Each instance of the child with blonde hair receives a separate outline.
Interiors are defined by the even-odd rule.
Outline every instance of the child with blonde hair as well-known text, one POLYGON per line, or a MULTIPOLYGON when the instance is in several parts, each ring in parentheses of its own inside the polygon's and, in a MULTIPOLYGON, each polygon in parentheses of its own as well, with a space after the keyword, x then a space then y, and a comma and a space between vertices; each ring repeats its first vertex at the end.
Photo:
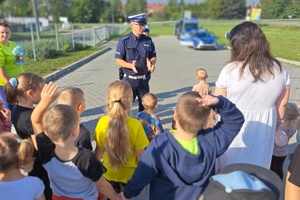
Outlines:
POLYGON ((31 138, 36 149, 33 155, 35 158, 33 170, 28 173, 29 176, 36 176, 40 178, 44 182, 45 188, 44 194, 47 200, 51 200, 52 195, 52 191, 50 186, 50 182, 46 170, 42 166, 40 160, 38 156, 37 149, 35 142, 34 134, 31 121, 31 115, 34 109, 34 105, 39 103, 41 98, 40 94, 45 82, 43 78, 37 74, 29 72, 25 72, 20 74, 17 78, 11 78, 8 83, 5 84, 4 89, 5 95, 8 103, 12 104, 16 104, 12 112, 12 122, 17 133, 20 138, 23 139, 31 138))
POLYGON ((38 177, 25 176, 21 173, 21 169, 26 172, 31 170, 34 160, 33 156, 34 147, 30 139, 21 140, 17 135, 9 132, 0 133, 0 200, 16 200, 20 199, 25 200, 45 200, 44 191, 44 186, 42 181, 38 177))
POLYGON ((156 111, 157 106, 158 98, 155 94, 151 93, 146 93, 142 98, 142 103, 144 107, 144 110, 137 113, 137 114, 136 118, 141 122, 143 126, 149 141, 149 142, 157 135, 164 132, 164 130, 161 124, 160 120, 158 116, 154 114, 155 109, 156 111))
POLYGON ((127 82, 118 80, 111 83, 107 89, 107 96, 106 100, 107 106, 107 115, 100 118, 95 128, 94 139, 97 145, 95 152, 96 155, 99 160, 103 157, 104 165, 107 169, 107 171, 104 175, 118 193, 123 191, 127 182, 131 177, 134 171, 137 166, 138 162, 144 151, 144 148, 148 146, 149 143, 142 125, 138 120, 129 116, 132 104, 133 96, 131 87, 127 82))
POLYGON ((299 110, 296 103, 292 102, 288 102, 285 112, 284 116, 284 120, 282 124, 281 123, 278 129, 282 131, 283 131, 283 135, 278 136, 282 138, 277 138, 275 134, 275 141, 271 163, 271 165, 270 169, 276 173, 282 180, 283 178, 283 166, 286 156, 287 158, 288 152, 288 142, 291 137, 299 130, 299 110), (280 140, 285 140, 283 141, 279 141, 280 143, 278 144, 276 143, 277 139, 280 140))
POLYGON ((121 199, 120 197, 113 189, 103 176, 105 169, 101 163, 91 151, 74 145, 79 133, 79 118, 77 113, 71 106, 58 104, 47 109, 57 96, 58 85, 51 82, 45 85, 41 93, 41 101, 34 110, 31 117, 33 127, 39 152, 43 167, 47 170, 53 191, 53 200, 66 199, 89 199, 94 200, 98 198, 98 190, 111 199, 121 199))
POLYGON ((196 71, 196 78, 199 82, 199 83, 193 86, 192 91, 201 92, 199 93, 206 94, 211 94, 211 90, 209 85, 206 82, 207 77, 208 79, 207 71, 205 69, 201 68, 196 71))
MULTIPOLYGON (((57 99, 58 103, 59 104, 63 104, 72 106, 78 114, 78 118, 85 111, 86 105, 86 104, 84 96, 84 92, 79 88, 75 87, 69 87, 61 90, 57 99)), ((93 150, 92 144, 91 143, 90 132, 81 122, 80 124, 80 130, 79 135, 76 141, 75 140, 75 145, 78 146, 82 147, 86 149, 93 150)))
POLYGON ((174 114, 174 120, 176 121, 177 131, 172 133, 167 132, 157 135, 146 149, 130 181, 128 182, 124 191, 124 197, 128 199, 136 196, 142 191, 144 187, 150 183, 150 200, 165 199, 196 199, 204 190, 208 184, 210 177, 215 174, 215 168, 216 158, 223 154, 239 131, 244 121, 242 113, 237 109, 235 105, 225 98, 221 96, 215 97, 208 95, 200 95, 196 92, 191 91, 182 95, 179 99, 175 107, 174 114), (211 116, 211 112, 212 106, 221 116, 221 121, 213 128, 204 129, 204 127, 211 116))

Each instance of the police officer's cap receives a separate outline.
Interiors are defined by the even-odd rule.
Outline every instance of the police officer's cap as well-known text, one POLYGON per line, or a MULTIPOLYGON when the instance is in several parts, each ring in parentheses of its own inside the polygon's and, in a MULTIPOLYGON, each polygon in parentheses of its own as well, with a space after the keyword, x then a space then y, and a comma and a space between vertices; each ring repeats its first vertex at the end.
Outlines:
POLYGON ((147 24, 144 28, 144 32, 150 32, 150 28, 147 24))
POLYGON ((143 13, 139 14, 127 17, 130 19, 130 22, 136 22, 141 25, 143 25, 147 24, 146 19, 146 13, 143 13))

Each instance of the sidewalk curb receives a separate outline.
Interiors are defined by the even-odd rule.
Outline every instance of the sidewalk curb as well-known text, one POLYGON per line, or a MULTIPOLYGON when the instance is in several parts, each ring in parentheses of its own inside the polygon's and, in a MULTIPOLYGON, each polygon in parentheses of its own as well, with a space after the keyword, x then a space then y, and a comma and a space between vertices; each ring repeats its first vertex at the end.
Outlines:
POLYGON ((298 67, 300 67, 300 62, 296 61, 289 60, 277 57, 275 58, 278 59, 280 62, 285 63, 286 63, 297 66, 298 67))
POLYGON ((49 82, 55 80, 56 80, 69 73, 77 69, 83 65, 89 62, 99 56, 112 49, 109 47, 107 47, 91 55, 76 62, 63 68, 60 70, 58 70, 44 77, 45 82, 49 82))

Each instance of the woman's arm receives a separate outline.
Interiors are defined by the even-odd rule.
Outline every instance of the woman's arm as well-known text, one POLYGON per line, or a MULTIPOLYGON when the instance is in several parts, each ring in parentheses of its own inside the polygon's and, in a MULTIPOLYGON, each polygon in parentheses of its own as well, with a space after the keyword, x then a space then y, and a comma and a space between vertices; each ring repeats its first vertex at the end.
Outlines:
POLYGON ((9 81, 8 78, 8 77, 3 66, 1 67, 0 68, 0 78, 2 78, 5 84, 9 81))
POLYGON ((216 96, 222 95, 223 97, 227 97, 227 89, 225 88, 220 88, 216 86, 215 85, 214 94, 216 96))
POLYGON ((277 120, 282 120, 284 119, 284 115, 287 103, 288 103, 289 96, 290 92, 290 88, 287 88, 283 90, 281 94, 277 100, 276 104, 277 116, 277 120))
POLYGON ((299 200, 300 194, 300 187, 297 186, 292 183, 288 180, 290 176, 291 175, 289 171, 287 171, 286 181, 285 192, 285 199, 288 200, 299 200))

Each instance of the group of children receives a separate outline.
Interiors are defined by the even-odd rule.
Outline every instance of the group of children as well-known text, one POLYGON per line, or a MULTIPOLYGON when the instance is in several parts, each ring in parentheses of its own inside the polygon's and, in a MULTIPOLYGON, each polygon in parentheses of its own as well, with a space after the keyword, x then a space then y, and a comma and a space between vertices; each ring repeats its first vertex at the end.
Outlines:
MULTIPOLYGON (((196 73, 196 77, 199 83, 193 86, 192 91, 187 92, 180 97, 174 110, 173 125, 175 130, 165 133, 160 121, 155 112, 158 101, 157 96, 151 93, 145 94, 142 99, 145 110, 138 113, 134 119, 130 114, 133 98, 132 89, 127 82, 118 80, 113 82, 108 86, 106 99, 107 115, 100 118, 96 126, 93 138, 96 143, 95 153, 91 143, 91 133, 80 122, 80 115, 84 112, 86 105, 83 91, 75 87, 66 88, 58 92, 58 85, 51 82, 47 84, 42 77, 33 73, 23 73, 16 78, 9 81, 5 86, 5 92, 8 102, 17 104, 12 113, 0 103, 0 181, 0 199, 36 199, 40 200, 101 199, 105 196, 111 199, 122 199, 136 197, 146 185, 150 184, 150 199, 196 199, 205 190, 210 178, 215 172, 215 163, 218 156, 223 154, 239 131, 244 121, 243 114, 227 98, 211 96, 211 90, 206 81, 208 76, 205 69, 199 69, 196 73), (12 122, 15 127, 17 135, 10 133, 12 122), (220 117, 217 125, 214 119, 216 112, 220 117), (22 174, 21 169, 29 173, 27 177, 22 174), (58 104, 50 106, 56 99, 58 104)), ((281 125, 280 129, 286 132, 289 139, 296 131, 294 120, 298 119, 299 113, 297 106, 290 102, 287 107, 285 122, 281 125)), ((282 165, 287 153, 287 144, 281 147, 275 146, 271 169, 275 171, 282 179, 282 165)))

